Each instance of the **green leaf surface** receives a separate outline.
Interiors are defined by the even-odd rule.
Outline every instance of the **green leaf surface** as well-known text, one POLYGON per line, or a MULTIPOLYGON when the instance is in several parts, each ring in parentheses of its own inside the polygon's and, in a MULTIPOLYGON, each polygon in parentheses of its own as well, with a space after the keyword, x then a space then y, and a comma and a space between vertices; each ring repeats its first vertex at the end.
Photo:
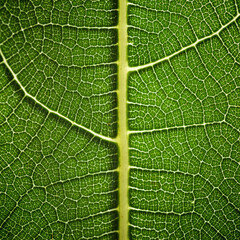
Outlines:
POLYGON ((236 0, 173 1, 125 0, 91 0, 61 1, 41 0, 27 1, 0 0, 0 239, 151 239, 240 239, 240 42, 240 2, 236 0))

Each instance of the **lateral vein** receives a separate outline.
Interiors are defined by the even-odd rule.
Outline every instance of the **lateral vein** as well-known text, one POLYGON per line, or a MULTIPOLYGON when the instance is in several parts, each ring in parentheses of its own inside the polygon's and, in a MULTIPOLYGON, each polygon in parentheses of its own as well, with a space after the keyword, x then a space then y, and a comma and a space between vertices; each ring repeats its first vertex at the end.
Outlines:
POLYGON ((149 133, 163 131, 173 130, 178 129, 182 129, 194 127, 198 127, 202 126, 203 127, 208 125, 221 124, 226 122, 223 119, 222 121, 218 121, 205 123, 193 124, 185 125, 181 125, 177 126, 167 127, 156 129, 140 130, 129 130, 128 133, 129 134, 146 133, 149 133))
POLYGON ((152 62, 142 65, 134 67, 129 67, 129 71, 136 71, 140 70, 144 68, 150 67, 156 65, 158 63, 162 62, 166 60, 168 60, 173 57, 184 51, 193 47, 196 47, 197 44, 203 41, 211 38, 216 35, 217 35, 224 29, 232 23, 237 20, 237 19, 240 15, 239 12, 233 19, 226 24, 222 26, 219 30, 203 38, 199 39, 190 45, 184 47, 176 52, 175 52, 172 54, 160 59, 153 62, 152 62))
POLYGON ((14 79, 20 87, 26 96, 30 98, 36 102, 38 104, 45 109, 50 113, 54 114, 65 120, 69 122, 73 125, 78 127, 84 130, 101 139, 104 140, 111 142, 117 142, 116 138, 112 138, 104 136, 93 131, 75 122, 63 115, 49 108, 38 100, 33 96, 27 92, 19 80, 17 76, 9 65, 1 49, 0 50, 0 54, 2 57, 4 63, 7 67, 13 76, 14 79))

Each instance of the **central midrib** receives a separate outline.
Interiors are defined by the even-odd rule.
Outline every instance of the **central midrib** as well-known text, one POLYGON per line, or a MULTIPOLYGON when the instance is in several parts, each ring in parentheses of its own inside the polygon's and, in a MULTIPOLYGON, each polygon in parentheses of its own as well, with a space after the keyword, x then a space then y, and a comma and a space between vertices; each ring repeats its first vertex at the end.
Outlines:
POLYGON ((127 129, 128 131, 127 122, 127 74, 128 70, 127 53, 127 0, 119 0, 119 22, 118 26, 119 48, 118 75, 118 121, 119 119, 118 134, 117 141, 119 145, 119 157, 120 161, 119 168, 119 239, 124 240, 128 239, 128 213, 129 209, 128 202, 128 175, 129 169, 128 144, 127 129))

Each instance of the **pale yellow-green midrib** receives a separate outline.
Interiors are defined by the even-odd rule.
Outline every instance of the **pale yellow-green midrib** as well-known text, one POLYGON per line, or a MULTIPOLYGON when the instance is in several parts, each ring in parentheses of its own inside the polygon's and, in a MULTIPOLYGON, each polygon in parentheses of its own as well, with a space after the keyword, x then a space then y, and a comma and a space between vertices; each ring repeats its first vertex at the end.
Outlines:
POLYGON ((119 172, 119 239, 124 240, 128 240, 128 212, 129 208, 128 203, 128 178, 129 164, 128 153, 127 120, 127 74, 128 70, 127 53, 127 0, 119 0, 119 22, 118 26, 119 46, 119 59, 118 64, 119 68, 118 77, 118 114, 119 124, 117 141, 119 145, 119 155, 120 159, 119 172))

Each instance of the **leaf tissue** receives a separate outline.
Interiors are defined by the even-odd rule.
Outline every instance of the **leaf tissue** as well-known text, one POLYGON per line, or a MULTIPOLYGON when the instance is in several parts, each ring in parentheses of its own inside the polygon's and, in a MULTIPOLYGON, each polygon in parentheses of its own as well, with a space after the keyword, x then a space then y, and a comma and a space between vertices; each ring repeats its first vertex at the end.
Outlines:
POLYGON ((217 239, 240 239, 240 32, 240 0, 73 0, 0 0, 0 239, 71 239, 122 239, 217 239))

